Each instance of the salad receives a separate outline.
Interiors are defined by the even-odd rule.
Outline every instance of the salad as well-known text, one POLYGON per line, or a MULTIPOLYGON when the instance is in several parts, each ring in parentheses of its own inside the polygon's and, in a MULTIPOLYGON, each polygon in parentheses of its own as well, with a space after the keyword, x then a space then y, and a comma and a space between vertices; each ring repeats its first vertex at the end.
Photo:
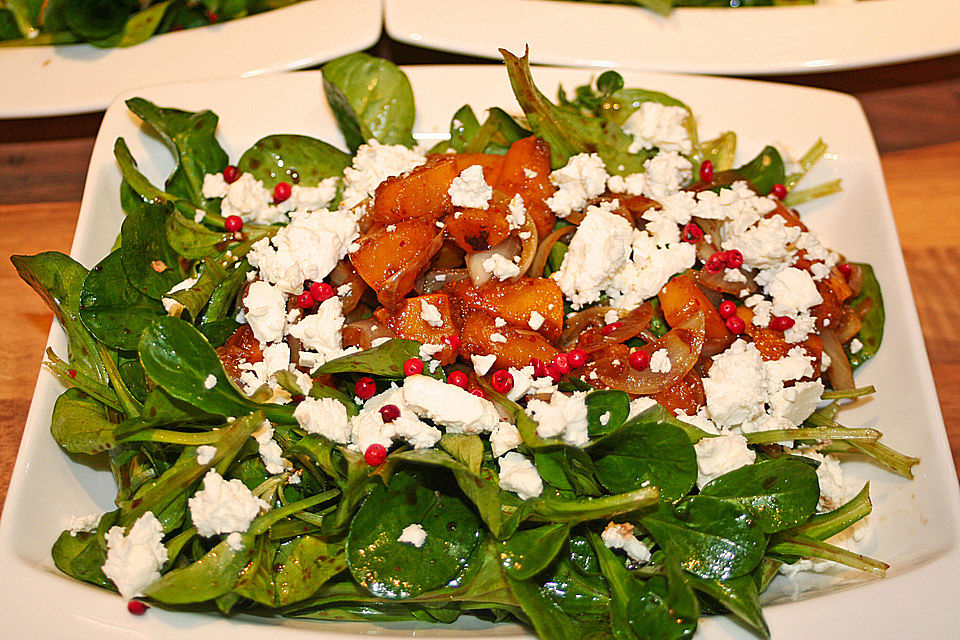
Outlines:
POLYGON ((148 0, 137 2, 118 0, 75 0, 68 2, 31 3, 24 0, 4 0, 0 5, 0 46, 32 46, 86 43, 100 48, 127 47, 138 44, 158 34, 204 26, 251 15, 293 4, 300 0, 242 0, 238 2, 222 2, 218 0, 148 0))
POLYGON ((71 454, 106 454, 119 486, 115 511, 77 518, 53 546, 54 561, 66 574, 120 592, 134 613, 153 606, 323 619, 453 621, 461 615, 525 622, 541 637, 632 637, 692 635, 700 614, 728 610, 764 636, 758 594, 783 566, 795 571, 828 559, 882 575, 884 564, 843 549, 832 535, 857 530, 870 509, 868 490, 844 479, 838 458, 855 451, 906 477, 916 461, 879 445, 876 430, 845 428, 835 421, 843 400, 873 392, 853 385, 851 370, 877 351, 882 333, 882 301, 872 272, 825 249, 787 206, 837 185, 801 190, 795 183, 824 150, 821 143, 792 167, 771 147, 734 170, 734 134, 700 142, 690 111, 676 98, 628 87, 612 72, 552 103, 534 86, 524 59, 504 54, 523 118, 494 109, 481 121, 468 106, 454 114, 449 140, 426 154, 412 150, 412 90, 400 70, 364 55, 347 56, 323 67, 324 86, 350 152, 302 135, 268 135, 232 162, 215 139, 217 117, 129 100, 131 110, 172 143, 178 167, 161 188, 142 176, 122 139, 116 145, 125 218, 115 250, 90 271, 59 253, 13 258, 22 275, 50 302, 71 340, 68 354, 49 354, 48 366, 69 387, 57 401, 50 430, 71 454))

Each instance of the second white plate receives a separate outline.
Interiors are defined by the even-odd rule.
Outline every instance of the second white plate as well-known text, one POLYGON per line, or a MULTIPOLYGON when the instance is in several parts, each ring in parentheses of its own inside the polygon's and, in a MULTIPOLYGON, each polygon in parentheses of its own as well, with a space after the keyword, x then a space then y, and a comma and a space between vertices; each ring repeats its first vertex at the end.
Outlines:
POLYGON ((87 44, 9 48, 0 48, 0 119, 73 114, 103 110, 118 93, 135 86, 230 76, 248 76, 300 68, 326 61, 344 54, 364 49, 376 42, 382 30, 382 0, 307 0, 283 8, 220 24, 158 35, 138 45, 127 48, 99 49, 87 44))
POLYGON ((534 63, 732 75, 807 73, 891 63, 960 51, 960 3, 955 0, 865 0, 851 4, 783 7, 677 9, 667 18, 636 6, 550 0, 385 0, 385 27, 391 38, 418 46, 497 59, 499 46, 518 52, 528 45, 534 63))

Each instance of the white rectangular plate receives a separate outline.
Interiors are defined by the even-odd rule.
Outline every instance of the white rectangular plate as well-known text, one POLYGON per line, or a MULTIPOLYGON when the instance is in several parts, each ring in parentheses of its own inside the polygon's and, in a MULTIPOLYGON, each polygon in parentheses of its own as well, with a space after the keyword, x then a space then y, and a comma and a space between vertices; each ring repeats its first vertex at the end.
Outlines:
MULTIPOLYGON (((884 291, 887 311, 886 339, 879 354, 858 373, 859 382, 877 386, 877 396, 840 415, 848 426, 875 426, 885 433, 884 443, 923 459, 911 483, 865 464, 848 464, 851 475, 870 480, 875 507, 875 534, 862 551, 892 564, 888 579, 871 581, 852 571, 806 575, 796 585, 780 578, 773 593, 787 601, 765 610, 776 640, 954 637, 960 621, 960 574, 958 486, 875 148, 859 103, 847 96, 819 90, 729 79, 627 73, 627 85, 665 91, 687 102, 698 116, 704 137, 730 128, 739 134, 742 158, 750 157, 769 142, 785 146, 797 156, 821 135, 830 143, 831 155, 809 178, 810 183, 838 176, 844 180, 844 192, 802 207, 804 219, 828 245, 875 266, 884 291), (803 592, 799 601, 789 601, 795 586, 803 592)), ((192 640, 238 640, 347 639, 359 634, 454 638, 523 637, 515 625, 492 627, 466 622, 453 626, 347 624, 269 621, 150 610, 145 617, 130 616, 116 594, 74 581, 56 571, 48 550, 71 516, 109 509, 116 489, 109 473, 63 454, 48 434, 52 405, 62 389, 49 373, 41 373, 0 525, 0 629, 18 629, 17 638, 60 639, 67 628, 71 639, 138 638, 192 640)), ((220 115, 220 138, 232 159, 264 135, 280 132, 303 133, 343 145, 315 72, 147 87, 118 98, 108 109, 93 152, 72 255, 89 268, 109 251, 123 218, 118 199, 120 176, 111 153, 115 138, 123 135, 147 177, 160 184, 173 168, 171 154, 128 113, 121 98, 139 94, 162 105, 191 110, 209 108, 220 115)), ((518 112, 503 67, 409 67, 418 106, 417 135, 426 144, 445 136, 452 113, 466 102, 479 112, 494 104, 518 112)), ((590 80, 590 71, 540 68, 534 71, 539 85, 550 94, 559 83, 569 88, 590 80)), ((701 639, 752 638, 748 632, 723 617, 702 621, 701 639)), ((55 325, 49 342, 58 353, 65 353, 63 332, 55 325)))
POLYGON ((615 67, 653 71, 740 75, 806 73, 885 64, 960 51, 960 3, 955 0, 867 0, 851 4, 778 7, 676 9, 667 18, 636 6, 550 0, 385 0, 385 22, 388 35, 397 40, 419 46, 497 59, 499 46, 519 53, 529 44, 532 61, 539 64, 615 67))
POLYGON ((382 30, 382 5, 380 0, 307 0, 297 4, 220 24, 158 35, 138 45, 127 48, 100 49, 86 44, 8 48, 0 49, 0 118, 12 118, 62 115, 103 110, 117 94, 132 87, 163 82, 177 82, 228 76, 251 76, 268 72, 291 70, 323 62, 344 54, 364 49, 377 41, 382 30))

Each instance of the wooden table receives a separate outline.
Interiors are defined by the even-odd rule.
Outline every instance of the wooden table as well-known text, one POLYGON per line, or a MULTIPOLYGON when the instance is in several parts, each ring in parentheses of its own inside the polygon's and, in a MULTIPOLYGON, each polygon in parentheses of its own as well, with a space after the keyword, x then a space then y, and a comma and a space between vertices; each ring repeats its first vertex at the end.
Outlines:
MULTIPOLYGON (((844 91, 855 95, 863 104, 880 149, 887 186, 915 296, 955 462, 960 459, 960 281, 960 55, 865 70, 801 76, 784 76, 777 80, 844 91)), ((69 251, 76 223, 85 174, 101 113, 61 118, 0 121, 0 311, 0 479, 0 502, 5 498, 52 316, 35 294, 19 280, 7 257, 15 253, 31 254, 44 250, 69 251)), ((407 47, 384 38, 370 51, 402 63, 471 63, 483 61, 407 47)))

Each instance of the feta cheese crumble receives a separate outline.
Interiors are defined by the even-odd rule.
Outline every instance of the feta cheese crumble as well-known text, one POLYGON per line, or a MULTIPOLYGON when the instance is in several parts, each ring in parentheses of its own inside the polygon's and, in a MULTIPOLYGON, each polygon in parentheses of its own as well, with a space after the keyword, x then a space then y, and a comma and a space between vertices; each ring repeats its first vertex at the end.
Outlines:
POLYGON ((200 536, 207 537, 219 534, 237 532, 244 533, 260 512, 269 509, 269 505, 261 499, 254 496, 242 481, 238 479, 225 480, 216 470, 210 469, 203 479, 203 488, 188 499, 188 506, 192 520, 200 536))
POLYGON ((454 206, 487 209, 494 190, 485 180, 482 165, 471 165, 462 171, 458 176, 454 178, 448 191, 451 198, 451 202, 454 206))
POLYGON ((560 217, 565 217, 574 211, 582 209, 590 199, 600 196, 604 192, 608 175, 603 162, 599 155, 582 153, 570 158, 564 167, 552 172, 550 176, 550 182, 558 188, 557 192, 545 201, 546 205, 556 214, 560 217))
POLYGON ((427 536, 426 532, 420 524, 414 523, 404 528, 397 540, 397 542, 409 544, 417 548, 422 547, 425 542, 427 536))
POLYGON ((622 549, 632 561, 638 564, 647 564, 652 557, 650 548, 634 535, 634 526, 629 523, 619 523, 609 522, 602 533, 601 537, 606 547, 612 549, 622 549))
POLYGON ((152 511, 146 511, 131 527, 127 534, 121 526, 112 526, 105 536, 107 547, 106 559, 102 568, 103 574, 113 582, 124 599, 129 600, 141 594, 143 589, 161 577, 159 571, 168 558, 167 548, 162 544, 163 527, 152 511))
POLYGON ((512 451, 507 453, 498 459, 499 467, 499 487, 504 490, 516 493, 521 499, 526 500, 539 496, 543 489, 543 482, 533 463, 522 455, 512 451))

